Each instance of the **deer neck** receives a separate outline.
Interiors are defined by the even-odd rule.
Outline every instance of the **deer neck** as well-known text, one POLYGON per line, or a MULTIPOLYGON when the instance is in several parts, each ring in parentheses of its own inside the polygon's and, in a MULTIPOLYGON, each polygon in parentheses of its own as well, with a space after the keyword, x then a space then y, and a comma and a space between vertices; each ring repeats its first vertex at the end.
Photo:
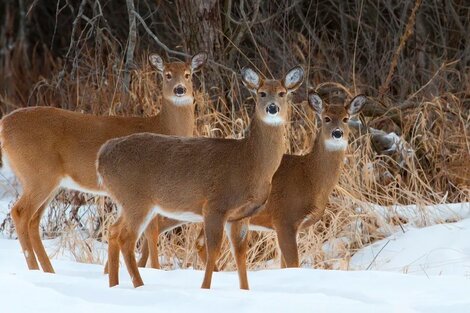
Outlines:
POLYGON ((323 200, 326 201, 329 195, 338 181, 344 160, 345 152, 346 149, 331 149, 325 141, 322 133, 320 132, 316 137, 311 151, 307 156, 308 162, 306 162, 306 171, 311 178, 311 182, 316 192, 325 196, 323 200))
POLYGON ((246 137, 246 155, 251 155, 254 160, 254 166, 262 172, 274 174, 280 164, 283 155, 285 151, 285 126, 281 125, 275 126, 264 123, 255 115, 251 123, 249 131, 246 137))
POLYGON ((156 125, 159 129, 159 133, 170 135, 183 136, 192 136, 193 132, 194 124, 194 112, 195 106, 194 104, 181 106, 175 105, 170 99, 162 98, 162 104, 160 112, 155 116, 156 121, 156 125))

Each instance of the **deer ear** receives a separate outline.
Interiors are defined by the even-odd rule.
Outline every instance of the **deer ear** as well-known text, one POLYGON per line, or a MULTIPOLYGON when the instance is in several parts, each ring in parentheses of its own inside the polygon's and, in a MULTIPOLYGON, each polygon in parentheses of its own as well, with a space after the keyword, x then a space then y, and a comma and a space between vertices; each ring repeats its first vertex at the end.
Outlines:
POLYGON ((191 59, 191 68, 193 72, 196 72, 200 70, 205 64, 207 62, 208 56, 206 52, 201 52, 199 53, 194 55, 191 59))
POLYGON ((315 114, 321 115, 321 114, 323 110, 323 102, 320 96, 315 92, 309 92, 308 97, 308 102, 313 111, 317 113, 315 114))
POLYGON ((261 84, 261 79, 259 75, 252 69, 248 67, 245 67, 241 70, 242 80, 244 84, 250 91, 255 92, 257 91, 261 84))
POLYGON ((350 103, 346 104, 345 107, 350 115, 355 115, 359 113, 363 108, 367 100, 367 97, 364 95, 358 95, 352 99, 350 103))
POLYGON ((304 77, 304 71, 302 67, 301 66, 297 66, 288 71, 283 80, 283 84, 285 88, 286 88, 288 92, 292 92, 299 88, 303 81, 304 77))
POLYGON ((164 63, 162 57, 157 54, 152 54, 150 55, 149 56, 149 61, 150 63, 157 71, 162 72, 163 72, 164 68, 164 63))

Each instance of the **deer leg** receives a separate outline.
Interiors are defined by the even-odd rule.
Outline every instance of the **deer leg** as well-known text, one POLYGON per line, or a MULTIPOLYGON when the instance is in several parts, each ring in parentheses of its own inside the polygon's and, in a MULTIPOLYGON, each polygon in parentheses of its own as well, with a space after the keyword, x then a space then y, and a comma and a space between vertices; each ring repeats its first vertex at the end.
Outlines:
MULTIPOLYGON (((160 269, 159 259, 158 254, 158 249, 159 227, 159 215, 150 222, 145 231, 145 239, 144 244, 142 248, 147 248, 147 258, 150 254, 150 267, 156 269, 160 269), (145 242, 147 244, 145 247, 145 242)), ((142 264, 144 255, 142 255, 141 263, 139 260, 139 266, 142 264)), ((145 259, 146 264, 147 259, 145 259)), ((143 267, 145 267, 145 263, 144 265, 143 267)))
POLYGON ((146 234, 149 234, 153 238, 151 242, 153 241, 154 253, 150 249, 151 265, 152 268, 160 268, 158 257, 158 247, 159 235, 175 228, 186 223, 187 222, 172 219, 168 218, 159 215, 149 224, 145 233, 146 237, 144 240, 141 250, 142 255, 138 263, 139 267, 145 267, 147 260, 149 256, 149 241, 146 234), (156 265, 152 266, 152 260, 156 265), (148 229, 150 228, 154 228, 154 230, 148 229))
MULTIPOLYGON (((195 245, 197 253, 203 264, 206 265, 207 262, 206 255, 207 257, 206 252, 207 254, 205 243, 205 237, 204 228, 202 228, 197 237, 195 245)), ((215 268, 214 271, 216 271, 215 268)))
POLYGON ((149 257, 149 252, 148 241, 145 233, 144 236, 142 240, 141 251, 141 256, 138 262, 138 267, 145 268, 149 257))
POLYGON ((39 266, 37 262, 31 242, 29 234, 29 224, 32 214, 30 213, 31 209, 31 205, 27 195, 23 194, 17 201, 13 207, 11 211, 11 215, 15 226, 19 241, 21 246, 29 269, 32 270, 39 270, 39 266))
POLYGON ((137 232, 132 228, 128 226, 130 224, 126 223, 121 229, 118 239, 121 250, 126 266, 131 278, 133 284, 135 288, 142 286, 143 282, 139 272, 135 256, 135 248, 138 237, 137 232))
MULTIPOLYGON (((206 259, 207 255, 205 254, 207 253, 205 243, 205 236, 204 229, 202 228, 196 240, 196 244, 195 244, 198 255, 204 265, 206 265, 207 260, 206 259)), ((214 272, 218 272, 219 270, 218 266, 216 263, 214 266, 214 272)))
POLYGON ((40 234, 40 221, 43 214, 49 203, 50 203, 51 197, 47 200, 46 200, 36 212, 30 222, 29 227, 29 232, 32 245, 34 251, 44 272, 54 273, 53 267, 42 242, 40 234))
POLYGON ((119 284, 119 262, 120 248, 118 238, 119 237, 123 221, 122 217, 119 217, 117 221, 112 225, 110 226, 108 238, 108 260, 105 266, 105 273, 109 273, 109 286, 111 287, 115 286, 119 284))
POLYGON ((297 245, 296 237, 297 233, 297 229, 294 227, 289 227, 283 226, 276 229, 278 240, 282 255, 282 262, 283 267, 299 267, 299 261, 297 245))
MULTIPOLYGON (((37 184, 32 184, 28 185, 24 184, 24 192, 12 208, 11 213, 22 249, 29 269, 32 270, 39 270, 39 266, 37 262, 33 245, 31 241, 30 228, 30 224, 36 212, 41 206, 50 196, 55 187, 55 184, 46 185, 42 183, 37 184)), ((53 271, 52 267, 47 269, 50 269, 53 271)))
POLYGON ((217 260, 219 256, 223 237, 223 230, 226 219, 224 215, 216 211, 212 213, 208 209, 209 213, 204 214, 204 229, 206 240, 206 258, 207 260, 204 278, 201 288, 210 289, 213 271, 217 260))
POLYGON ((231 248, 232 253, 236 261, 239 278, 240 289, 249 290, 246 266, 246 256, 248 245, 248 219, 245 219, 234 222, 226 222, 226 232, 230 242, 231 248))

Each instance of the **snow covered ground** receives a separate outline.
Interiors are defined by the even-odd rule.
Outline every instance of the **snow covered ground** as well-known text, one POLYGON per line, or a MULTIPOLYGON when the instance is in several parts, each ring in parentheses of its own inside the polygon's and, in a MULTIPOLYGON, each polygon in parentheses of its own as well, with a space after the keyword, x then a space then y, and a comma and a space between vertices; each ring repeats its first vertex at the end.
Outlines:
POLYGON ((54 260, 54 265, 58 274, 47 274, 37 271, 27 271, 17 240, 1 240, 0 241, 0 295, 1 311, 6 313, 27 312, 213 312, 380 312, 470 312, 470 281, 465 277, 454 275, 421 276, 377 271, 333 271, 305 269, 266 270, 249 273, 251 291, 238 291, 238 279, 236 273, 232 272, 215 273, 212 290, 202 290, 198 287, 202 281, 203 271, 179 270, 168 271, 145 269, 141 270, 146 285, 134 290, 125 269, 121 271, 121 285, 111 289, 107 287, 107 277, 102 273, 103 267, 99 265, 82 264, 70 261, 54 260))
MULTIPOLYGON (((470 203, 419 208, 414 206, 408 207, 387 208, 372 206, 363 210, 375 210, 380 226, 388 237, 358 251, 350 261, 350 271, 316 270, 307 268, 295 269, 274 269, 249 272, 250 291, 238 290, 238 278, 236 272, 226 272, 214 273, 212 290, 200 290, 204 272, 190 269, 169 271, 146 269, 141 269, 145 285, 137 289, 133 288, 126 269, 121 267, 121 285, 110 289, 102 265, 79 263, 75 261, 71 252, 58 251, 57 240, 44 241, 49 254, 54 255, 53 262, 56 274, 28 270, 18 241, 0 237, 0 313, 81 312, 232 312, 371 312, 398 312, 402 313, 421 312, 470 312, 470 203), (388 224, 391 212, 401 217, 407 224, 400 226, 388 224), (422 214, 424 209, 428 218, 423 224, 422 214)), ((0 201, 0 221, 5 218, 16 188, 4 189, 6 195, 0 201)), ((96 245, 96 249, 105 252, 107 247, 96 245)))
POLYGON ((364 248, 357 252, 352 258, 350 265, 352 269, 370 269, 384 271, 398 272, 429 276, 445 276, 450 275, 468 278, 470 284, 470 218, 455 223, 439 224, 419 229, 405 226, 404 232, 400 231, 386 238, 364 248))
MULTIPOLYGON (((351 268, 363 270, 349 271, 332 271, 308 269, 280 269, 249 272, 250 291, 238 290, 238 280, 236 272, 223 272, 214 274, 212 290, 200 290, 203 272, 194 270, 176 270, 170 271, 141 269, 145 285, 135 290, 125 268, 121 268, 121 286, 108 289, 107 278, 102 272, 103 266, 73 262, 62 256, 53 260, 57 274, 47 274, 37 271, 28 271, 19 244, 17 240, 0 239, 0 311, 9 313, 24 312, 82 312, 89 310, 96 312, 208 312, 216 311, 237 312, 362 312, 470 312, 470 218, 456 223, 440 224, 422 228, 408 228, 357 252, 351 260, 351 268)), ((45 241, 49 252, 54 253, 55 241, 45 241)))

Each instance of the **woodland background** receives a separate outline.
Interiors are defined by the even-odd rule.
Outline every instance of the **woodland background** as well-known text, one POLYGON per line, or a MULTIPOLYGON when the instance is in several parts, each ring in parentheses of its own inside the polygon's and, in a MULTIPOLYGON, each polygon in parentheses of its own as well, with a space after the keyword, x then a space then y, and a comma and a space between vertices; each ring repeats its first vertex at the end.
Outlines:
MULTIPOLYGON (((370 99, 355 128, 342 177, 323 220, 300 236, 299 241, 303 264, 326 268, 347 268, 349 258, 359 248, 384 237, 383 222, 371 204, 386 206, 390 211, 385 223, 399 226, 408 222, 406 214, 393 214, 394 204, 417 204, 421 225, 428 224, 427 204, 470 201, 470 2, 463 0, 448 1, 430 0, 361 0, 288 1, 180 0, 169 1, 131 0, 3 0, 0 5, 0 115, 25 106, 52 106, 94 114, 121 115, 150 115, 158 112, 160 79, 147 63, 148 53, 158 52, 168 60, 185 58, 200 51, 208 51, 210 62, 194 79, 199 91, 195 94, 197 122, 195 135, 217 137, 242 137, 254 103, 239 82, 239 69, 247 64, 255 67, 267 77, 279 77, 292 66, 301 63, 307 70, 307 82, 292 98, 293 108, 289 129, 290 153, 303 154, 310 148, 316 125, 313 115, 304 103, 307 88, 315 88, 327 101, 344 101, 359 93, 366 93, 370 99)), ((113 218, 113 204, 105 199, 72 192, 60 192, 41 224, 45 238, 60 238, 62 245, 83 262, 102 262, 102 256, 94 250, 94 242, 105 241, 107 226, 113 218)), ((199 225, 189 225, 164 236, 161 247, 167 266, 189 266, 199 264, 193 245, 199 225)), ((277 254, 274 235, 253 233, 249 260, 251 268, 265 267, 277 254)), ((14 228, 8 215, 0 224, 0 231, 14 238, 14 228)), ((222 256, 222 267, 233 268, 234 264, 228 252, 222 256)), ((15 186, 3 186, 6 191, 17 192, 15 186)))

